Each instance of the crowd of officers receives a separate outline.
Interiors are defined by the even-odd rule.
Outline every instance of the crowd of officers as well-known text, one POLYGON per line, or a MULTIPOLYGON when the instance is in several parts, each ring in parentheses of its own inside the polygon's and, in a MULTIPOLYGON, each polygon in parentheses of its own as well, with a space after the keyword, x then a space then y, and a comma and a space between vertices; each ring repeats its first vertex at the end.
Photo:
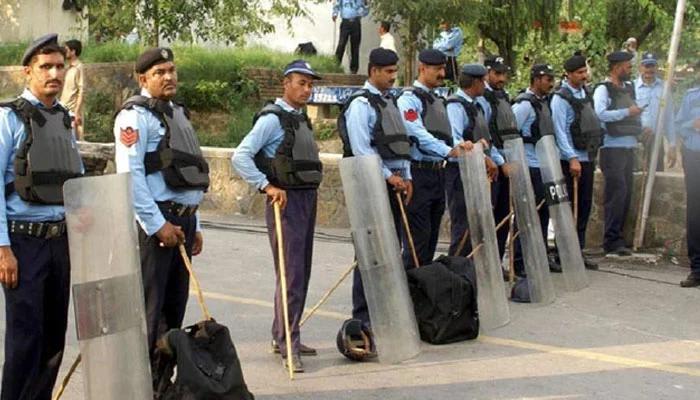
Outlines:
MULTIPOLYGON (((631 67, 629 53, 609 54, 609 77, 589 94, 586 58, 575 54, 563 64, 567 76, 551 97, 555 73, 553 67, 541 63, 531 68, 530 86, 511 101, 504 89, 510 71, 500 57, 489 58, 484 65, 470 64, 459 68, 458 90, 445 100, 434 93, 444 83, 446 58, 440 50, 423 50, 419 56, 418 78, 396 98, 388 93, 396 81, 398 57, 393 51, 379 48, 370 52, 367 83, 344 105, 339 123, 345 156, 380 155, 398 237, 402 238, 406 268, 415 267, 399 217, 399 197, 405 204, 419 264, 430 263, 434 257, 442 215, 447 207, 452 223, 450 254, 466 255, 471 249, 464 239, 468 227, 457 158, 480 142, 486 150, 485 165, 490 181, 496 222, 509 214, 509 167, 502 150, 505 139, 523 137, 532 180, 538 203, 544 196, 534 144, 543 135, 555 135, 570 194, 578 186, 578 234, 582 249, 591 206, 596 155, 600 146, 600 164, 605 176, 605 251, 614 255, 629 254, 622 238, 622 225, 629 208, 634 149, 643 134, 653 135, 654 124, 643 113, 658 115, 659 98, 639 106, 640 94, 628 81, 631 67)), ((62 359, 67 325, 70 273, 62 188, 64 181, 82 176, 84 169, 75 140, 73 118, 57 98, 62 88, 66 64, 65 51, 54 34, 42 37, 29 46, 21 60, 28 85, 19 98, 0 104, 0 175, 5 192, 0 205, 0 279, 5 293, 6 315, 2 400, 49 399, 62 359)), ((141 92, 124 102, 114 121, 117 171, 131 173, 144 289, 149 350, 153 351, 160 333, 182 325, 188 294, 189 276, 176 247, 184 243, 189 257, 199 254, 204 246, 197 209, 209 184, 208 168, 185 106, 174 101, 178 86, 175 57, 169 48, 152 48, 142 53, 134 64, 141 92)), ((320 76, 303 60, 295 60, 284 69, 283 95, 257 113, 253 128, 237 148, 231 163, 240 176, 267 196, 266 219, 277 272, 279 265, 273 204, 280 205, 288 287, 280 288, 278 271, 271 350, 287 356, 280 291, 287 290, 293 365, 297 371, 303 371, 301 355, 316 355, 316 350, 301 343, 299 326, 309 284, 318 189, 323 173, 310 121, 303 110, 320 76)), ((700 88, 688 90, 675 120, 683 146, 685 171, 700 168, 700 88)), ((686 174, 688 194, 688 246, 692 269, 683 286, 700 286, 700 185, 696 174, 686 174)), ((353 317, 371 325, 359 272, 355 271, 353 290, 353 317)), ((507 228, 499 230, 498 245, 501 257, 505 249, 507 228)), ((546 207, 539 212, 544 233, 548 224, 546 207)), ((655 58, 644 56, 655 69, 655 58)), ((597 266, 587 259, 586 266, 594 270, 597 266)), ((551 270, 561 270, 553 261, 551 270)), ((644 82, 652 88, 656 81, 644 82)))

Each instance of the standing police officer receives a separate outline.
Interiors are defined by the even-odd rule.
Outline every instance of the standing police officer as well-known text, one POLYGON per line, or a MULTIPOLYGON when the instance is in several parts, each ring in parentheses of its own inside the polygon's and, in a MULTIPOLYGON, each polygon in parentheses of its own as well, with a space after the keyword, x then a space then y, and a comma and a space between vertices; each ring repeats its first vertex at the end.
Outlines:
MULTIPOLYGON (((536 143, 544 136, 554 134, 554 127, 549 102, 549 95, 553 87, 554 79, 554 71, 550 65, 544 64, 535 64, 530 70, 530 86, 522 93, 517 96, 512 106, 512 110, 516 118, 517 126, 524 143, 524 148, 536 204, 540 204, 545 197, 545 189, 540 170, 540 165, 535 148, 536 143)), ((549 214, 547 206, 543 205, 538 211, 544 243, 547 244, 547 236, 549 221, 549 214)), ((523 269, 522 249, 520 245, 520 240, 517 240, 515 246, 515 265, 517 273, 521 273, 523 269)), ((551 272, 562 272, 560 265, 550 259, 549 266, 551 272)))
POLYGON ((68 179, 81 176, 83 172, 82 163, 71 127, 71 117, 67 109, 57 102, 57 98, 62 88, 65 71, 65 51, 58 44, 56 34, 49 34, 37 40, 26 50, 22 59, 23 72, 27 80, 27 87, 18 99, 0 105, 0 187, 4 187, 5 195, 0 200, 0 280, 3 285, 6 305, 5 348, 1 399, 6 400, 32 399, 49 400, 63 356, 69 297, 70 271, 68 245, 64 215, 62 185, 68 179))
POLYGON ((341 16, 340 35, 335 54, 338 64, 340 64, 344 55, 348 40, 350 41, 350 72, 356 75, 359 68, 359 56, 361 37, 361 19, 369 14, 369 9, 366 0, 335 0, 333 5, 332 18, 334 23, 339 15, 341 16))
POLYGON ((116 117, 114 125, 115 151, 117 172, 131 172, 132 178, 134 207, 139 225, 139 246, 144 290, 149 349, 153 352, 157 338, 164 332, 158 330, 180 328, 184 317, 189 289, 189 276, 177 247, 184 243, 188 256, 197 255, 202 251, 203 241, 197 210, 209 183, 208 166, 202 155, 197 137, 189 120, 189 113, 184 106, 173 101, 177 90, 178 77, 172 51, 167 48, 152 48, 143 52, 136 61, 135 68, 141 90, 140 94, 127 99, 116 117))
MULTIPOLYGON (((445 74, 446 56, 438 50, 428 49, 420 52, 419 59, 418 77, 412 87, 405 89, 398 100, 398 106, 403 116, 403 121, 409 136, 415 144, 411 149, 411 174, 416 190, 407 208, 410 232, 413 236, 418 260, 421 265, 431 262, 436 248, 441 220, 445 210, 445 160, 449 157, 456 157, 465 145, 461 143, 455 146, 452 137, 451 129, 444 101, 432 91, 443 84, 445 74)), ((407 239, 404 234, 403 253, 404 262, 410 267, 414 267, 407 239)))
MULTIPOLYGON (((452 138, 454 143, 464 142, 467 148, 471 148, 472 144, 481 141, 486 148, 490 139, 488 124, 481 105, 477 103, 476 99, 484 94, 485 84, 483 78, 487 72, 484 66, 477 64, 464 65, 459 76, 459 83, 460 89, 453 95, 448 98, 446 108, 452 132, 452 138)), ((450 245, 448 254, 452 256, 465 256, 471 252, 471 244, 467 237, 468 226, 466 205, 458 160, 452 157, 448 162, 445 173, 447 202, 450 217, 451 233, 450 245)), ((486 156, 491 173, 496 171, 495 164, 486 156)))
POLYGON ((626 247, 623 235, 623 228, 631 200, 635 159, 635 153, 642 130, 640 114, 643 110, 636 104, 634 85, 630 82, 632 66, 631 60, 633 55, 627 52, 620 51, 611 53, 607 57, 609 64, 609 77, 596 87, 593 98, 596 112, 605 131, 603 145, 600 151, 600 164, 605 180, 604 202, 605 218, 604 250, 608 255, 625 256, 631 255, 631 250, 626 247))
MULTIPOLYGON (((687 196, 687 245, 691 271, 687 278, 680 283, 682 287, 693 287, 700 286, 700 174, 697 173, 700 169, 700 85, 688 90, 682 102, 675 120, 677 131, 682 139, 682 156, 687 196)), ((700 70, 700 61, 696 65, 696 71, 700 70)))
POLYGON ((314 232, 317 206, 317 189, 321 182, 322 167, 310 122, 303 109, 311 94, 314 80, 321 79, 304 60, 296 60, 287 65, 284 72, 284 95, 273 103, 266 105, 256 116, 253 128, 238 146, 232 159, 233 167, 243 179, 267 195, 266 208, 266 217, 268 232, 276 269, 275 313, 272 327, 273 351, 282 353, 283 365, 286 369, 286 349, 284 320, 281 290, 287 290, 289 317, 292 342, 293 366, 295 372, 304 372, 300 355, 316 355, 316 350, 301 344, 299 325, 306 299, 311 271, 314 232), (288 288, 280 287, 276 229, 273 205, 276 201, 282 209, 281 217, 288 288))
MULTIPOLYGON (((361 90, 353 94, 342 112, 338 125, 345 149, 344 156, 356 156, 377 154, 382 158, 383 166, 382 171, 387 183, 390 205, 397 236, 401 239, 401 218, 399 204, 395 193, 405 193, 408 205, 413 192, 410 167, 410 142, 397 107, 395 98, 388 92, 396 81, 398 57, 392 50, 378 48, 369 52, 368 79, 361 90)), ((355 268, 353 278, 353 318, 361 320, 365 325, 369 325, 369 315, 359 268, 355 268)))
MULTIPOLYGON (((484 109, 489 126, 492 142, 491 157, 498 166, 499 170, 492 182, 491 189, 494 212, 494 219, 497 224, 505 218, 510 212, 510 194, 508 174, 509 170, 503 151, 504 141, 517 136, 518 132, 515 117, 512 111, 508 94, 504 89, 509 77, 510 68, 504 62, 503 58, 498 56, 492 56, 485 61, 485 65, 488 70, 486 88, 483 96, 477 99, 484 109)), ((508 221, 497 233, 499 256, 503 257, 509 229, 508 221)))
MULTIPOLYGON (((555 92, 551 102, 551 108, 557 144, 561 157, 562 169, 570 196, 574 196, 574 180, 578 180, 578 207, 574 210, 577 226, 576 228, 581 249, 585 248, 585 240, 587 224, 589 220, 592 204, 595 165, 594 160, 601 141, 601 133, 600 124, 593 107, 593 101, 586 89, 586 82, 588 78, 588 69, 585 56, 576 54, 565 61, 564 66, 566 77, 562 82, 561 87, 555 92)), ((598 265, 584 256, 584 264, 587 269, 597 269, 598 265)))

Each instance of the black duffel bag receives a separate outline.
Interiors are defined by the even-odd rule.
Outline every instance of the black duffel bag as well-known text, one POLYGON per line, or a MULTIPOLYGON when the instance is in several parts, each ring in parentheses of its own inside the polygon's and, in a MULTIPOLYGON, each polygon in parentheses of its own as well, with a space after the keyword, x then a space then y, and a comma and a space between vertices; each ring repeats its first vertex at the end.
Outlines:
POLYGON ((432 344, 446 344, 477 338, 479 331, 479 322, 477 306, 477 291, 475 270, 471 261, 464 257, 454 257, 442 256, 430 264, 407 271, 409 289, 413 302, 421 339, 432 344))
POLYGON ((154 370, 154 399, 159 400, 254 400, 253 394, 249 392, 244 380, 239 359, 227 327, 212 320, 206 320, 183 329, 172 329, 158 340, 154 370), (172 382, 175 367, 177 367, 176 380, 172 382))

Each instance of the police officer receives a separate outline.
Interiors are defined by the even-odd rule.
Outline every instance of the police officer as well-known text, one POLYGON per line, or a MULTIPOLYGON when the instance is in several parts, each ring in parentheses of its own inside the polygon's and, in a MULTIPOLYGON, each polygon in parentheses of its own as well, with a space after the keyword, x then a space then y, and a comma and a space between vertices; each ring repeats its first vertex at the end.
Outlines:
MULTIPOLYGON (((490 138, 487 121, 481 105, 476 102, 477 98, 483 95, 485 88, 485 83, 483 79, 487 72, 486 68, 482 65, 476 64, 467 64, 462 67, 459 77, 459 90, 447 99, 447 112, 450 123, 454 143, 464 142, 467 147, 471 148, 472 144, 481 141, 487 149, 490 138)), ((445 174, 447 203, 450 217, 451 233, 449 255, 456 256, 465 256, 472 251, 470 242, 467 238, 468 224, 464 192, 457 158, 451 158, 447 164, 445 174)), ((490 158, 486 157, 491 173, 497 172, 497 168, 490 158)))
MULTIPOLYGON (((434 49, 427 49, 419 53, 418 77, 411 87, 404 90, 398 100, 398 106, 402 114, 405 127, 414 144, 411 149, 411 174, 416 190, 407 208, 410 232, 413 236, 419 263, 423 265, 432 261, 438 240, 440 223, 445 210, 445 160, 449 157, 456 157, 461 149, 466 148, 463 142, 455 145, 452 137, 450 124, 446 112, 444 100, 433 93, 433 90, 442 85, 444 80, 446 59, 444 53, 434 49)), ((404 262, 410 267, 414 267, 407 239, 404 234, 403 256, 404 262)))
POLYGON ((293 368, 297 373, 304 370, 300 355, 315 355, 317 350, 301 344, 299 324, 306 299, 310 277, 317 203, 317 189, 321 181, 322 167, 319 158, 319 153, 308 118, 302 110, 311 95, 314 80, 321 79, 306 61, 296 60, 287 65, 284 71, 284 95, 273 103, 267 105, 257 114, 253 128, 238 146, 232 159, 233 167, 243 179, 267 195, 266 208, 266 221, 276 268, 275 314, 272 327, 273 351, 282 353, 283 365, 286 369, 286 348, 283 309, 279 276, 276 227, 272 203, 278 203, 282 209, 282 226, 286 264, 289 319, 292 339, 293 368))
MULTIPOLYGON (((574 212, 577 216, 577 224, 576 228, 581 249, 585 248, 585 242, 586 230, 591 211, 593 191, 595 164, 595 156, 601 141, 600 123, 595 113, 592 99, 586 89, 586 83, 588 79, 588 69, 585 56, 577 53, 566 60, 564 64, 566 75, 559 89, 555 92, 550 104, 552 113, 555 135, 561 158, 562 170, 566 181, 568 194, 574 197, 574 180, 578 179, 578 207, 574 212)), ((599 265, 584 256, 584 264, 587 269, 597 269, 599 265)))
MULTIPOLYGON (((540 165, 535 148, 536 143, 544 136, 554 134, 554 127, 549 102, 549 96, 554 85, 554 70, 549 64, 534 64, 530 72, 530 86, 515 98, 512 110, 516 118, 517 126, 524 143, 524 148, 529 170, 530 177, 536 203, 538 206, 545 197, 545 189, 540 170, 540 165)), ((547 244, 547 236, 549 221, 549 214, 547 206, 543 205, 538 211, 544 243, 547 244)), ((522 250, 520 244, 520 239, 515 242, 515 262, 516 272, 523 272, 522 250)), ((560 265, 550 258, 549 266, 551 272, 562 272, 560 265)))
MULTIPOLYGON (((682 156, 687 196, 687 245, 691 271, 687 278, 681 282, 681 287, 693 287, 700 286, 700 174, 697 173, 700 169, 700 84, 693 88, 689 89, 683 99, 675 120, 677 131, 682 141, 682 156)), ((700 70, 700 61, 696 65, 696 71, 700 70)))
POLYGON ((600 164, 605 180, 604 202, 605 216, 605 230, 603 246, 607 256, 628 256, 632 254, 630 249, 626 247, 623 235, 623 228, 631 200, 635 159, 635 150, 638 144, 638 139, 642 132, 641 119, 642 110, 635 102, 634 85, 630 82, 632 66, 631 60, 633 55, 627 52, 620 51, 611 53, 607 56, 609 71, 609 77, 597 86, 593 94, 595 109, 605 131, 603 145, 600 151, 600 164))
MULTIPOLYGON (((492 56, 485 60, 485 65, 488 70, 486 88, 483 96, 477 99, 484 109, 489 126, 491 138, 491 157, 498 166, 498 174, 493 174, 491 189, 494 212, 494 218, 497 224, 505 218, 510 212, 510 195, 508 174, 509 170, 503 151, 503 144, 505 140, 516 137, 518 133, 515 117, 511 109, 508 93, 504 89, 509 77, 510 67, 505 64, 503 58, 499 56, 492 56)), ((497 233, 499 256, 503 258, 510 223, 506 223, 497 233)))
POLYGON ((82 175, 83 169, 71 125, 71 117, 67 109, 57 102, 57 98, 62 88, 65 72, 65 51, 58 45, 56 33, 40 37, 27 48, 21 61, 27 85, 20 97, 10 102, 0 104, 0 158, 1 162, 0 187, 4 187, 5 195, 0 200, 0 281, 3 285, 6 307, 5 344, 1 399, 6 400, 33 399, 46 400, 50 398, 63 356, 69 299, 70 271, 68 245, 64 215, 62 185, 68 179, 82 175))
POLYGON ((463 33, 460 27, 456 26, 452 26, 448 21, 442 21, 439 26, 440 30, 439 36, 433 41, 433 48, 439 50, 445 54, 446 58, 446 79, 456 83, 459 76, 458 64, 457 60, 461 52, 464 40, 463 33))
MULTIPOLYGON (((405 201, 409 205, 413 190, 410 167, 410 143, 394 98, 389 92, 396 81, 398 57, 392 50, 378 48, 371 51, 369 55, 368 78, 362 89, 352 95, 344 109, 338 125, 344 145, 349 150, 344 156, 354 156, 378 154, 382 158, 383 166, 382 171, 387 183, 389 200, 397 236, 401 239, 401 218, 399 205, 395 192, 406 194, 405 201)), ((360 273, 356 267, 353 278, 353 318, 361 320, 367 327, 369 324, 369 315, 360 273)))
MULTIPOLYGON (((669 144, 668 155, 669 167, 675 166, 677 153, 675 145, 675 134, 673 110, 674 110, 673 96, 669 96, 665 101, 663 112, 661 109, 664 81, 658 77, 658 63, 656 57, 653 53, 645 53, 641 59, 639 67, 639 76, 634 82, 637 105, 643 110, 641 115, 642 131, 642 136, 647 164, 650 162, 657 125, 657 121, 662 112, 665 113, 665 123, 660 133, 664 133, 669 144)), ((664 171, 664 147, 661 143, 656 171, 664 171)))
POLYGON ((340 35, 335 54, 336 59, 339 65, 342 61, 348 41, 350 41, 350 72, 356 75, 359 68, 359 55, 362 31, 361 24, 361 19, 369 14, 368 0, 335 0, 333 5, 332 18, 334 23, 339 15, 341 18, 340 35))
POLYGON ((141 89, 140 94, 127 99, 116 116, 114 126, 116 166, 117 172, 130 172, 132 177, 134 207, 139 225, 139 246, 144 290, 149 349, 153 352, 158 336, 164 332, 158 330, 180 328, 184 317, 189 289, 189 276, 177 246, 184 244, 189 258, 202 252, 203 241, 197 210, 209 183, 208 166, 202 155, 197 137, 188 118, 189 113, 184 106, 173 101, 177 91, 178 77, 173 52, 168 48, 152 48, 143 52, 136 61, 135 68, 141 89))

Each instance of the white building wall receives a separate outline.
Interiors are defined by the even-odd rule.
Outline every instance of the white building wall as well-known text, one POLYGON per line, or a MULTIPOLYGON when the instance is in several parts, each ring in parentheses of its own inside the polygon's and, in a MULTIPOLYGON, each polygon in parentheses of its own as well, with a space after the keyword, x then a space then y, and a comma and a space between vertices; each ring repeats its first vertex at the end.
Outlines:
MULTIPOLYGON (((63 1, 59 0, 0 0, 0 42, 8 43, 19 42, 28 42, 47 33, 58 33, 60 41, 75 38, 86 41, 88 33, 88 20, 74 11, 63 11, 62 6, 63 1)), ((86 8, 82 11, 86 15, 86 8)))

